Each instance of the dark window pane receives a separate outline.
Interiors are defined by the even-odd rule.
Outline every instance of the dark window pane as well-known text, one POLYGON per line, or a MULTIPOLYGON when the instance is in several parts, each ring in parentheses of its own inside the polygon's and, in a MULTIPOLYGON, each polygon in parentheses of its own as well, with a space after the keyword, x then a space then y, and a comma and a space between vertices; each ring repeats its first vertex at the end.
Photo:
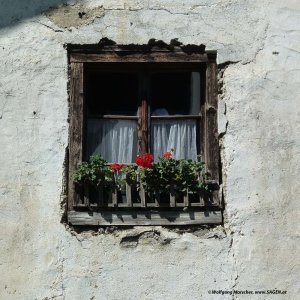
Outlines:
POLYGON ((89 115, 105 115, 109 114, 126 115, 131 115, 135 116, 137 112, 138 102, 139 81, 138 80, 138 75, 133 73, 104 73, 94 72, 89 74, 87 81, 87 107, 89 115))
POLYGON ((167 115, 182 114, 187 115, 192 114, 197 115, 200 111, 200 72, 185 72, 183 73, 156 73, 151 76, 151 115, 167 115))

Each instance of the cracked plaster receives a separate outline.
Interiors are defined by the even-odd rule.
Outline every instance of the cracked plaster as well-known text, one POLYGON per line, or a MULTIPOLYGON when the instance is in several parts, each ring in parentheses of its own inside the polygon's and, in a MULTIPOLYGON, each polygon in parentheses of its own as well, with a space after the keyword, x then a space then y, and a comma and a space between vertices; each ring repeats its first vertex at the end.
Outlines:
MULTIPOLYGON (((150 299, 181 299, 183 295, 188 299, 245 299, 242 295, 208 295, 208 289, 280 289, 289 291, 287 296, 276 295, 276 299, 297 299, 300 291, 298 280, 300 274, 299 255, 299 188, 300 126, 299 99, 300 6, 298 1, 288 0, 283 3, 279 1, 158 1, 70 1, 73 12, 68 19, 44 15, 48 8, 63 5, 58 1, 42 0, 25 6, 12 0, 2 4, 6 13, 0 23, 0 56, 2 68, 0 75, 0 126, 1 146, 0 195, 1 235, 0 239, 1 299, 150 299), (60 205, 62 197, 63 167, 68 139, 67 55, 63 47, 65 43, 86 44, 97 43, 104 36, 123 44, 135 43, 144 44, 151 38, 168 41, 176 37, 185 44, 205 44, 208 50, 217 50, 221 81, 219 120, 223 181, 225 199, 224 228, 201 228, 181 231, 158 227, 152 228, 138 227, 122 231, 108 230, 75 232, 60 223, 64 209, 60 205), (79 18, 77 9, 92 13, 79 18)), ((254 299, 265 299, 263 295, 254 299)))

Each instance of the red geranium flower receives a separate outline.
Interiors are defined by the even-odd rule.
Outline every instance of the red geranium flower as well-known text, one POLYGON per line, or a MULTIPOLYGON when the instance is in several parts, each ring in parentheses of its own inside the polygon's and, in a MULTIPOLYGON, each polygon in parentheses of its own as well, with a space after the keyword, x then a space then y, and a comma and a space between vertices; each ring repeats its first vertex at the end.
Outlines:
POLYGON ((162 156, 166 158, 168 158, 172 156, 172 153, 170 152, 164 152, 162 156))
POLYGON ((125 167, 125 164, 123 164, 113 163, 111 166, 112 169, 115 170, 121 170, 124 165, 125 167))
POLYGON ((137 155, 135 162, 137 165, 145 168, 149 168, 152 167, 153 161, 154 161, 153 156, 151 153, 144 153, 146 154, 137 155))

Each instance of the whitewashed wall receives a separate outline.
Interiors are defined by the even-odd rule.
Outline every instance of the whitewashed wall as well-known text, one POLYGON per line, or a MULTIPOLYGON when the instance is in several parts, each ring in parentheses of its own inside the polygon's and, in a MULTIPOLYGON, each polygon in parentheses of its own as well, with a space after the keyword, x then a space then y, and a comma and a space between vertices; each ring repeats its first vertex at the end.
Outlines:
POLYGON ((44 12, 51 6, 63 5, 60 0, 24 1, 0 1, 0 143, 1 147, 0 164, 0 299, 71 299, 241 299, 298 299, 300 293, 299 214, 300 118, 300 2, 296 0, 279 1, 275 0, 211 0, 83 1, 76 5, 74 1, 58 10, 44 12), (220 132, 226 131, 221 140, 226 209, 224 227, 182 232, 150 227, 111 232, 85 232, 80 234, 73 232, 61 223, 63 211, 61 207, 64 156, 68 141, 68 127, 67 56, 63 44, 68 43, 96 43, 104 36, 121 44, 134 43, 146 43, 151 38, 161 39, 167 42, 175 37, 184 43, 205 44, 208 50, 218 50, 218 62, 222 67, 223 92, 220 98, 220 132), (208 290, 266 290, 274 289, 287 290, 287 295, 281 296, 208 295, 208 290), (79 10, 87 13, 81 20, 78 16, 79 10))

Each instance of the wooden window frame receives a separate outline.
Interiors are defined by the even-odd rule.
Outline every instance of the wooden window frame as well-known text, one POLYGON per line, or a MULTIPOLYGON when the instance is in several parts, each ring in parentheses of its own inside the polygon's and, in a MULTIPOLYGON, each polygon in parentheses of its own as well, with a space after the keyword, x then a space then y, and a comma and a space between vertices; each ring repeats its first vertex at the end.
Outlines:
MULTIPOLYGON (((117 46, 100 48, 95 47, 87 48, 73 47, 69 49, 69 76, 70 80, 69 93, 70 110, 69 115, 69 153, 68 184, 68 222, 73 225, 131 225, 177 225, 214 224, 222 224, 222 190, 219 175, 219 149, 217 115, 218 106, 217 95, 217 75, 216 52, 186 53, 179 48, 175 50, 157 49, 151 49, 151 51, 125 50, 117 46), (86 64, 108 67, 118 64, 135 63, 148 63, 154 65, 174 64, 174 66, 189 66, 200 63, 205 64, 205 98, 201 108, 201 116, 200 153, 205 165, 209 180, 207 182, 211 190, 209 199, 200 210, 193 207, 186 207, 175 210, 170 209, 164 210, 157 208, 133 209, 123 209, 100 210, 96 207, 92 207, 84 200, 84 196, 74 183, 71 176, 83 159, 85 112, 84 98, 85 92, 85 72, 86 64)), ((139 130, 139 151, 144 152, 148 151, 147 138, 143 138, 143 130, 139 130)), ((140 114, 147 114, 146 102, 139 107, 140 114)))

